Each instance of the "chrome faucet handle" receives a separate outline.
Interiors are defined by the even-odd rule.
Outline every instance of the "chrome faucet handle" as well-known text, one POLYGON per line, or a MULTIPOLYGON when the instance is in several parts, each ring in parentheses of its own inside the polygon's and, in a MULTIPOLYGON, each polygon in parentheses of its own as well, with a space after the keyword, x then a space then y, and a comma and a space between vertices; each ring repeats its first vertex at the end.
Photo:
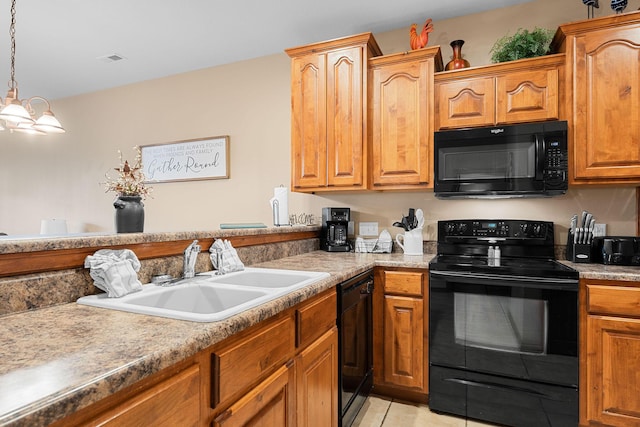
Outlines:
POLYGON ((191 278, 195 276, 195 265, 197 260, 197 256, 200 251, 202 246, 198 245, 198 240, 194 240, 184 251, 183 266, 183 278, 191 278))

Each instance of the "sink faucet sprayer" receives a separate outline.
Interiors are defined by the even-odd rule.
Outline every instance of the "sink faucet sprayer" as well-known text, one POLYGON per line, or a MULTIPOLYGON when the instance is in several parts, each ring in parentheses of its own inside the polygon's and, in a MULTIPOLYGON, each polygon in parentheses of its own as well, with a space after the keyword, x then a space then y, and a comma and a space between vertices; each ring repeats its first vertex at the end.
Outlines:
POLYGON ((193 278, 195 275, 195 265, 197 258, 198 253, 202 250, 200 245, 198 245, 198 240, 194 240, 184 251, 183 272, 183 278, 193 278))

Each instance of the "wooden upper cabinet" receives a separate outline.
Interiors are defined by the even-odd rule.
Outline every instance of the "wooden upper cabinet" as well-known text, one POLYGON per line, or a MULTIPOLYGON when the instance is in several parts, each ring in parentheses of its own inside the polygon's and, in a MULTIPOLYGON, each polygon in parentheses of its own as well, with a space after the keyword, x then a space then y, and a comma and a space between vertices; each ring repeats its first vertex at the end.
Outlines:
POLYGON ((558 119, 558 70, 555 68, 520 72, 496 77, 496 124, 555 119, 558 119))
POLYGON ((433 140, 433 76, 435 69, 442 70, 442 61, 439 48, 435 47, 369 59, 370 75, 370 95, 369 134, 371 150, 371 189, 402 189, 425 188, 433 185, 430 179, 433 168, 431 161, 433 140))
POLYGON ((449 128, 490 125, 495 123, 495 91, 493 78, 487 77, 481 77, 441 83, 437 85, 438 107, 438 128, 449 128))
POLYGON ((326 132, 326 66, 326 55, 310 54, 294 58, 292 62, 292 87, 298 90, 292 90, 292 157, 294 187, 311 188, 326 185, 327 179, 326 132))
POLYGON ((436 129, 458 128, 480 126, 490 126, 496 124, 508 124, 559 119, 564 106, 559 95, 561 76, 564 76, 564 53, 540 57, 436 74, 436 129))
POLYGON ((579 22, 560 27, 554 41, 567 55, 567 96, 571 101, 572 125, 570 129, 570 175, 572 184, 640 183, 640 66, 640 11, 625 14, 579 22), (574 62, 569 62, 569 58, 575 58, 574 62))
POLYGON ((358 189, 365 189, 367 184, 366 153, 366 113, 367 61, 369 57, 380 55, 380 50, 371 33, 358 35, 285 50, 292 59, 291 92, 292 190, 304 192, 358 189))

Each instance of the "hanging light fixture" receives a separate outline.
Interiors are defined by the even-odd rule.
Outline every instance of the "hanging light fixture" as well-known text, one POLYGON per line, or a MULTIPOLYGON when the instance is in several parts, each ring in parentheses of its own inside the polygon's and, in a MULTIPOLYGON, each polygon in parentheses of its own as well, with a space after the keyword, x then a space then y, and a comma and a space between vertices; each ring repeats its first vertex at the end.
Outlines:
POLYGON ((3 103, 0 97, 0 120, 4 121, 4 126, 0 125, 0 130, 8 129, 12 131, 16 131, 35 134, 64 133, 64 129, 51 111, 49 100, 39 96, 35 96, 23 101, 18 98, 18 87, 15 77, 15 11, 16 0, 12 0, 11 7, 11 21, 10 26, 11 48, 11 74, 9 82, 9 89, 3 103), (36 112, 32 105, 39 101, 45 103, 45 108, 41 116, 36 119, 36 112))

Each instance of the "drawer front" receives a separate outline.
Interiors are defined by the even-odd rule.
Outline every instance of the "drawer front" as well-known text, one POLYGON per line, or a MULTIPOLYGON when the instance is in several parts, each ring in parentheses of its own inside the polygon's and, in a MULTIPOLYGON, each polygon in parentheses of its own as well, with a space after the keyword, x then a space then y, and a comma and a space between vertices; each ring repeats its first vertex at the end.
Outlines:
POLYGON ((337 295, 335 289, 333 289, 296 310, 296 344, 298 348, 304 348, 321 336, 327 331, 336 325, 337 309, 337 295))
POLYGON ((261 380, 264 374, 283 364, 294 354, 294 331, 293 314, 269 324, 243 339, 236 340, 228 346, 224 346, 212 353, 212 407, 225 400, 259 380, 261 380))
POLYGON ((423 277, 424 273, 418 272, 390 271, 384 271, 384 294, 394 294, 419 297, 423 296, 423 277))
POLYGON ((616 315, 623 316, 640 317, 640 288, 621 286, 606 286, 590 284, 587 287, 587 312, 595 314, 616 315))

